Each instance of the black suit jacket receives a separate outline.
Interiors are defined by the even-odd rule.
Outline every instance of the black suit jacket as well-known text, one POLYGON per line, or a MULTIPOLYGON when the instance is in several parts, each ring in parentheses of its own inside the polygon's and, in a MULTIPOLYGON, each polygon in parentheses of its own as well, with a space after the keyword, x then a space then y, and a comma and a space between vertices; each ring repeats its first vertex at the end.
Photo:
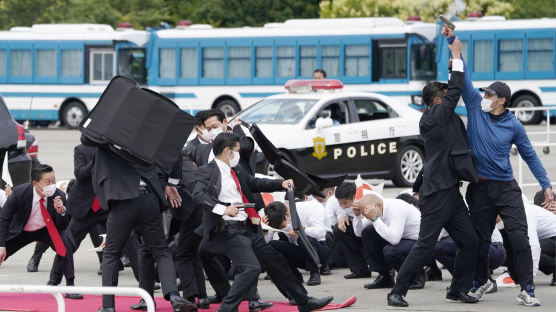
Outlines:
POLYGON ((94 159, 96 152, 96 148, 87 146, 80 144, 74 148, 74 174, 76 179, 75 183, 71 189, 71 196, 68 197, 68 213, 74 218, 81 220, 85 218, 91 210, 95 195, 92 182, 92 171, 94 163, 94 159))
MULTIPOLYGON (((31 215, 34 192, 34 187, 32 183, 25 183, 14 188, 13 192, 0 211, 0 247, 5 247, 7 241, 21 234, 31 215)), ((65 230, 69 222, 67 215, 63 216, 55 210, 53 201, 56 196, 60 196, 65 206, 66 202, 66 198, 63 191, 56 189, 54 195, 47 198, 46 203, 47 210, 54 222, 57 228, 60 233, 65 230)))
POLYGON ((161 182, 158 168, 151 165, 140 165, 128 159, 124 159, 125 155, 119 155, 114 152, 106 145, 99 145, 82 135, 81 140, 84 145, 97 147, 93 169, 92 181, 94 190, 102 207, 106 209, 110 209, 110 202, 114 200, 127 200, 139 197, 140 180, 143 180, 158 199, 162 210, 168 206, 164 193, 164 186, 161 182))
POLYGON ((453 71, 448 86, 448 90, 440 105, 432 105, 424 112, 419 124, 420 132, 424 139, 425 149, 427 159, 423 171, 423 183, 420 190, 420 196, 426 196, 438 191, 449 188, 462 180, 478 181, 478 177, 473 159, 474 157, 468 144, 465 127, 460 117, 454 111, 462 91, 464 76, 464 72, 453 71))
MULTIPOLYGON (((195 203, 201 206, 204 210, 202 228, 202 235, 209 235, 216 225, 222 221, 222 215, 215 214, 211 211, 218 202, 218 198, 221 190, 221 173, 215 160, 199 168, 197 172, 197 181, 192 195, 195 203)), ((234 169, 237 176, 243 193, 250 202, 254 204, 254 198, 251 192, 272 192, 282 190, 282 179, 263 179, 257 178, 236 167, 234 169)), ((195 232, 199 233, 199 229, 195 232)))

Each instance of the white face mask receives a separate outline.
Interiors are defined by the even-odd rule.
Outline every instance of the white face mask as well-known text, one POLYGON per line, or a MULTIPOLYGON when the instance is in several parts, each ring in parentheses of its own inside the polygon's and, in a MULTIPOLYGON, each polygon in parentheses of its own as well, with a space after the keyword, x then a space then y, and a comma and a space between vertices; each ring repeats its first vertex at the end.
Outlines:
POLYGON ((483 98, 481 102, 481 110, 486 113, 487 113, 493 110, 491 106, 493 101, 489 99, 483 98))
POLYGON ((42 188, 42 192, 45 197, 49 197, 53 196, 56 190, 56 185, 54 184, 52 184, 42 188))
POLYGON ((222 133, 222 128, 215 128, 217 129, 213 129, 210 131, 207 130, 207 134, 206 137, 210 143, 211 142, 214 141, 214 140, 218 134, 222 133))
POLYGON ((202 140, 207 142, 211 142, 210 138, 209 140, 210 135, 208 130, 204 129, 200 129, 201 134, 198 134, 199 136, 202 140))
POLYGON ((240 159, 240 155, 239 152, 233 152, 234 156, 234 158, 229 158, 228 156, 230 163, 230 167, 234 167, 238 165, 240 159))

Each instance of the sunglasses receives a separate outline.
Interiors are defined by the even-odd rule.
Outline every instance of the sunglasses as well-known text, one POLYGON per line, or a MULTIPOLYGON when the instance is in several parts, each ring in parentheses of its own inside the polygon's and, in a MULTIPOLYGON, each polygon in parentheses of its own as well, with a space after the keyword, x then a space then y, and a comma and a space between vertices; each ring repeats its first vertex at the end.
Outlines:
POLYGON ((484 90, 485 94, 489 95, 491 96, 496 95, 498 94, 494 91, 489 89, 486 89, 484 90))

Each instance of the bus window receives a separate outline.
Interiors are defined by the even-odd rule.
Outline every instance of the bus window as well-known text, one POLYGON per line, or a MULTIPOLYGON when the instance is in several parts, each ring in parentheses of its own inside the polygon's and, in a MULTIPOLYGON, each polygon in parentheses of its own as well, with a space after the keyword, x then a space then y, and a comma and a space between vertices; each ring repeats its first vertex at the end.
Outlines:
POLYGON ((224 48, 212 47, 210 48, 203 48, 203 78, 224 78, 224 48))
POLYGON ((180 73, 181 78, 197 78, 198 73, 198 69, 197 48, 181 48, 181 75, 180 73))
POLYGON ((510 40, 499 40, 499 47, 498 51, 499 55, 498 60, 498 72, 518 72, 523 70, 523 43, 521 39, 512 39, 510 40))
POLYGON ((529 39, 527 45, 527 71, 551 71, 553 67, 553 63, 554 47, 552 38, 537 38, 533 39, 529 39))
POLYGON ((277 77, 291 77, 295 76, 295 50, 294 46, 278 46, 277 49, 277 77))
POLYGON ((11 67, 10 74, 11 76, 20 77, 27 77, 31 76, 31 71, 32 73, 31 66, 32 66, 31 61, 31 50, 10 50, 10 69, 11 67))
POLYGON ((340 50, 339 46, 322 46, 321 55, 322 53, 322 67, 326 72, 329 77, 339 76, 339 69, 340 61, 339 63, 340 50))
POLYGON ((493 42, 490 40, 475 40, 473 44, 474 44, 474 49, 473 72, 492 72, 492 60, 493 42))
POLYGON ((373 80, 388 79, 407 79, 407 45, 405 40, 378 40, 378 51, 375 64, 378 66, 378 70, 375 69, 374 76, 379 79, 373 79, 373 80))
POLYGON ((300 62, 299 66, 300 76, 305 77, 311 77, 314 71, 317 67, 317 50, 316 46, 300 46, 300 62))
POLYGON ((272 60, 273 48, 271 47, 256 47, 256 53, 255 76, 258 78, 267 78, 273 76, 272 60))
POLYGON ((6 51, 4 50, 0 50, 0 76, 6 76, 6 51))
POLYGON ((462 46, 462 52, 463 58, 465 62, 468 62, 468 58, 469 52, 468 54, 469 45, 469 41, 467 40, 461 40, 462 46))
POLYGON ((61 50, 61 77, 82 77, 82 50, 61 50))
POLYGON ((91 65, 91 77, 90 81, 95 83, 102 82, 102 83, 110 81, 114 75, 114 54, 113 50, 103 49, 91 49, 90 55, 91 65))
POLYGON ((435 79, 435 59, 434 46, 431 44, 416 44, 411 46, 411 80, 424 80, 426 81, 435 79))
POLYGON ((119 49, 118 54, 118 73, 125 76, 129 77, 135 80, 139 83, 145 84, 147 83, 146 74, 147 76, 145 61, 145 49, 137 48, 125 48, 123 49, 119 49))
POLYGON ((43 77, 55 77, 57 73, 57 59, 56 50, 52 49, 46 50, 41 49, 36 51, 35 72, 36 76, 43 77))
POLYGON ((249 78, 251 74, 251 47, 229 47, 228 50, 228 78, 249 78))
POLYGON ((369 45, 345 45, 345 76, 351 77, 358 76, 368 76, 370 67, 369 58, 369 45))
POLYGON ((160 48, 159 53, 159 78, 176 78, 176 48, 160 48))

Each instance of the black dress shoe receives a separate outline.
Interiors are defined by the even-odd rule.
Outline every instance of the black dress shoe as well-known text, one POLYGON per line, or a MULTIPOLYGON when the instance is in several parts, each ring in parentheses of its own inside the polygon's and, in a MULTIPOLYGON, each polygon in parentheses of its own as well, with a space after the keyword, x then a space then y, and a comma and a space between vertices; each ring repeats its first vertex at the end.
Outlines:
POLYGON ((455 301, 460 301, 466 303, 477 303, 479 300, 463 292, 456 292, 449 291, 446 295, 446 299, 452 300, 455 301))
POLYGON ((83 295, 81 294, 65 294, 65 298, 77 300, 79 299, 83 299, 83 295))
MULTIPOLYGON (((144 299, 141 299, 139 303, 138 304, 134 304, 130 306, 131 310, 147 311, 147 307, 146 303, 144 299)), ((156 301, 155 303, 155 311, 156 309, 156 301)))
POLYGON ((389 293, 387 296, 387 301, 389 306, 400 307, 408 307, 408 303, 403 297, 403 296, 397 293, 389 293))
POLYGON ((415 278, 413 282, 410 284, 409 289, 413 289, 411 290, 418 289, 423 289, 427 280, 427 272, 426 270, 422 270, 415 278))
POLYGON ((298 305, 298 311, 301 312, 308 312, 321 309, 322 308, 328 305, 334 298, 335 297, 329 296, 325 296, 327 297, 317 298, 309 297, 309 299, 305 305, 298 305))
POLYGON ((290 298, 289 297, 288 304, 293 306, 297 305, 296 301, 294 300, 296 299, 290 298))
POLYGON ((222 298, 218 297, 215 295, 213 296, 209 296, 205 298, 199 298, 198 303, 197 305, 199 309, 208 309, 210 308, 210 304, 218 303, 222 302, 222 298))
POLYGON ((311 272, 310 275, 310 277, 307 283, 308 286, 312 286, 319 285, 321 284, 321 280, 320 275, 318 272, 311 272))
POLYGON ((329 266, 327 265, 325 265, 320 268, 320 275, 327 276, 327 275, 331 275, 331 270, 329 266))
POLYGON ((99 312, 115 312, 115 308, 107 308, 101 307, 96 311, 99 312))
POLYGON ((256 312, 260 311, 265 310, 272 307, 273 305, 274 304, 270 302, 266 302, 259 298, 260 299, 253 300, 249 300, 249 311, 252 312, 256 312))
POLYGON ((197 305, 186 300, 180 296, 176 295, 173 295, 169 297, 171 304, 174 311, 185 312, 197 311, 197 305))
POLYGON ((33 254, 33 255, 30 259, 27 266, 27 272, 37 272, 38 270, 38 265, 40 261, 42 254, 33 254))
POLYGON ((159 290, 161 289, 161 285, 158 283, 154 283, 153 288, 154 291, 159 290))
POLYGON ((391 288, 393 287, 395 282, 394 279, 394 272, 391 271, 387 273, 379 273, 378 277, 372 282, 364 285, 364 288, 369 289, 374 289, 391 288))
POLYGON ((440 269, 436 268, 432 269, 434 268, 427 267, 426 269, 427 273, 427 281, 442 281, 442 272, 440 269))
POLYGON ((344 276, 345 279, 349 279, 366 278, 371 277, 371 272, 369 271, 356 272, 358 271, 345 275, 344 276))
POLYGON ((550 284, 550 286, 556 286, 556 269, 554 273, 553 272, 553 276, 552 280, 550 284))
POLYGON ((98 272, 97 270, 97 275, 101 276, 102 274, 102 265, 101 263, 98 272))

